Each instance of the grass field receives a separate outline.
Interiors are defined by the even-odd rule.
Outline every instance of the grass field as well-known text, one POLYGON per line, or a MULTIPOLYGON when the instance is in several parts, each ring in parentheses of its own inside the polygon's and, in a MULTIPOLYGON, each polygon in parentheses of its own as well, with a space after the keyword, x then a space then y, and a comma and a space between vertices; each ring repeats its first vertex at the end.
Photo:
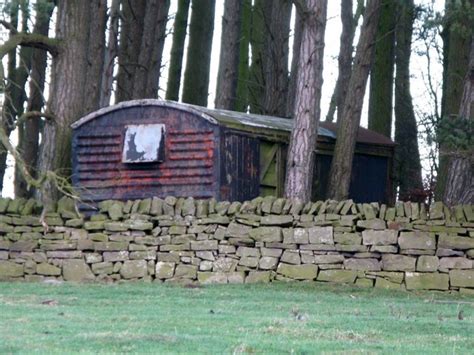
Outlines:
POLYGON ((277 353, 354 352, 448 353, 465 354, 474 351, 474 298, 434 293, 409 293, 316 284, 227 285, 192 288, 139 283, 116 285, 58 285, 15 283, 0 283, 0 354, 10 353, 133 352, 239 353, 277 353))

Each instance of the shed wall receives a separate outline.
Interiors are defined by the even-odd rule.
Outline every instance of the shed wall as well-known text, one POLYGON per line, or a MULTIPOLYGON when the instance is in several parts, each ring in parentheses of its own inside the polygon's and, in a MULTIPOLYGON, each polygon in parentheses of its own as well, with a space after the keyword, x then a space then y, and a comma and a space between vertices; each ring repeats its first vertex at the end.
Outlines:
POLYGON ((220 199, 224 200, 239 201, 249 200, 259 195, 260 185, 260 179, 259 175, 260 165, 260 140, 249 135, 231 131, 223 130, 223 138, 221 142, 221 178, 220 199))
POLYGON ((219 135, 219 127, 190 113, 170 108, 156 107, 132 107, 111 112, 88 122, 74 131, 73 142, 73 184, 81 191, 81 197, 94 203, 107 199, 118 199, 122 200, 142 198, 152 196, 164 197, 169 195, 202 198, 218 197, 218 180, 219 176, 217 154, 219 135), (152 123, 161 123, 166 125, 164 162, 126 164, 122 162, 122 152, 126 125, 135 124, 149 124, 152 123))

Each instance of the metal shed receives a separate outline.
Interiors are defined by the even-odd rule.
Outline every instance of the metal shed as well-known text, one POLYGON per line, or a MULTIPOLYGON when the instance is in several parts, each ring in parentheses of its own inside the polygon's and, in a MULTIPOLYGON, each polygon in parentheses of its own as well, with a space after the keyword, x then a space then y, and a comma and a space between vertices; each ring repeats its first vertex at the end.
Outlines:
MULTIPOLYGON (((197 198, 215 198, 219 200, 245 200, 261 195, 282 195, 284 182, 287 148, 293 120, 288 119, 206 108, 169 101, 146 99, 125 102, 96 111, 73 123, 73 141, 72 148, 73 170, 72 182, 79 192, 83 200, 93 204, 106 199, 135 199, 153 196, 191 196, 197 198)), ((350 192, 351 198, 358 202, 391 202, 392 192, 390 174, 392 164, 394 144, 390 139, 361 127, 358 134, 350 192)), ((324 198, 336 135, 336 124, 321 122, 319 128, 315 172, 314 199, 324 198)))

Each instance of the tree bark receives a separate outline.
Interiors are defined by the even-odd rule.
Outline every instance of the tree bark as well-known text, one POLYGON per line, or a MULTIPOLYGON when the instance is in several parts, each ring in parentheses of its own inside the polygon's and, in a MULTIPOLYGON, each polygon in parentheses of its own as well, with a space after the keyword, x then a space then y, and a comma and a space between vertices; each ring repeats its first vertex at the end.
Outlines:
POLYGON ((174 23, 173 30, 172 46, 170 56, 170 61, 167 86, 166 97, 167 100, 179 101, 179 93, 181 81, 182 66, 184 54, 184 48, 188 19, 190 0, 178 0, 178 7, 174 23))
MULTIPOLYGON (((446 0, 445 5, 444 41, 443 54, 444 67, 443 80, 443 88, 441 114, 443 120, 451 116, 456 116, 459 110, 463 89, 463 78, 468 69, 469 63, 470 39, 470 33, 472 30, 472 25, 469 21, 468 10, 468 5, 474 8, 474 1, 470 0, 446 0)), ((439 201, 443 200, 447 183, 449 158, 448 156, 449 150, 443 143, 439 143, 439 167, 437 173, 437 178, 435 192, 435 199, 439 201)))
MULTIPOLYGON (((37 166, 39 145, 40 123, 39 119, 29 119, 19 125, 19 139, 17 149, 21 157, 26 164, 26 167, 31 177, 36 178, 36 170, 37 166)), ((34 111, 41 111, 44 104, 44 98, 43 94, 45 83, 45 75, 47 63, 47 52, 40 49, 32 49, 31 54, 31 66, 29 88, 29 95, 27 107, 27 112, 34 111)), ((54 7, 54 0, 48 0, 42 5, 36 7, 36 19, 33 32, 44 36, 48 36, 50 21, 54 7)), ((27 198, 33 197, 34 193, 33 187, 29 187, 25 178, 17 165, 15 167, 15 197, 20 198, 20 197, 27 198)))
POLYGON ((327 7, 327 0, 306 0, 298 8, 303 24, 298 70, 298 78, 294 109, 294 123, 291 135, 288 153, 285 192, 286 198, 296 198, 306 202, 311 199, 314 158, 319 120, 321 111, 320 106, 324 50, 324 41, 327 7))
POLYGON ((203 106, 207 106, 209 90, 209 85, 210 67, 215 10, 215 0, 192 0, 192 11, 191 15, 189 41, 183 87, 182 102, 203 106))
POLYGON ((270 115, 280 117, 285 117, 287 113, 288 87, 289 81, 288 65, 289 55, 289 41, 290 25, 292 2, 289 0, 271 0, 270 13, 265 15, 270 15, 267 19, 268 29, 265 35, 263 71, 265 87, 263 106, 264 113, 270 115))
MULTIPOLYGON (((16 114, 15 95, 18 91, 16 86, 17 82, 17 64, 16 47, 9 51, 7 62, 7 79, 4 91, 4 101, 2 109, 1 121, 0 123, 2 128, 9 138, 15 124, 16 114)), ((20 7, 18 2, 14 2, 10 4, 9 14, 10 26, 9 37, 12 38, 17 32, 20 7)), ((6 162, 8 153, 7 148, 0 144, 0 191, 3 191, 3 185, 4 175, 7 167, 6 162)), ((1 63, 3 70, 3 64, 1 63)))
POLYGON ((123 2, 123 28, 120 36, 119 67, 117 82, 117 89, 116 102, 142 98, 156 98, 158 94, 162 55, 164 45, 170 0, 136 0, 132 1, 128 0, 123 2))
POLYGON ((338 60, 338 76, 334 90, 330 101, 330 105, 326 117, 326 121, 330 122, 334 122, 334 115, 337 108, 337 121, 339 120, 342 113, 342 109, 346 95, 352 70, 353 50, 353 42, 355 33, 359 19, 363 12, 364 2, 363 0, 357 0, 357 7, 355 15, 352 14, 353 0, 341 0, 341 14, 342 30, 340 40, 340 48, 338 60))
POLYGON ((400 16, 396 27, 396 66, 395 89, 395 141, 397 145, 395 149, 395 159, 394 163, 395 187, 398 187, 398 199, 402 201, 420 201, 424 200, 420 156, 418 146, 418 135, 417 124, 410 91, 410 62, 413 25, 415 18, 415 8, 413 0, 401 0, 397 7, 397 12, 400 16))
POLYGON ((296 94, 296 90, 298 79, 298 71, 299 59, 303 27, 300 15, 298 11, 296 11, 295 16, 295 23, 293 43, 291 67, 289 85, 288 89, 287 112, 285 117, 292 117, 294 110, 294 105, 296 94))
POLYGON ((271 3, 267 0, 255 0, 252 7, 250 44, 251 46, 251 63, 249 71, 248 91, 249 109, 251 113, 261 114, 265 113, 263 102, 262 103, 265 93, 264 68, 265 56, 264 49, 265 35, 268 31, 268 27, 269 25, 267 17, 270 12, 270 7, 271 3))
POLYGON ((222 19, 222 31, 220 53, 215 102, 215 107, 230 110, 235 110, 239 64, 240 44, 240 35, 241 19, 243 0, 226 0, 224 7, 224 15, 222 19))
POLYGON ((248 86, 249 82, 249 49, 251 33, 252 0, 243 0, 241 20, 241 28, 239 44, 239 65, 238 70, 237 93, 236 105, 235 109, 236 111, 247 112, 249 104, 249 90, 248 86))
POLYGON ((253 7, 252 14, 251 46, 252 56, 249 79, 249 96, 250 112, 285 117, 288 113, 288 62, 289 48, 288 44, 291 13, 291 0, 256 0, 253 7))
MULTIPOLYGON (((98 108, 101 87, 97 67, 102 67, 103 63, 105 43, 105 31, 97 32, 97 28, 103 28, 98 24, 105 23, 105 16, 106 0, 95 0, 88 2, 63 0, 58 2, 56 26, 56 38, 61 41, 60 54, 53 58, 52 75, 48 105, 48 112, 57 117, 53 124, 45 124, 40 151, 39 169, 42 173, 49 172, 54 172, 61 176, 70 177, 71 124, 85 114, 98 108), (100 63, 91 63, 92 59, 100 63)), ((52 182, 48 181, 43 191, 38 191, 38 195, 46 206, 59 197, 58 191, 52 182)))
MULTIPOLYGON (((474 204, 474 157, 472 145, 467 152, 460 152, 451 156, 448 165, 448 169, 447 182, 443 201, 449 206, 463 204, 474 204)), ((471 121, 471 130, 470 135, 474 134, 473 126, 474 128, 474 36, 471 35, 471 43, 469 68, 465 77, 459 112, 459 117, 463 119, 471 121)))
POLYGON ((118 55, 119 44, 118 42, 119 30, 120 8, 121 0, 112 0, 110 11, 110 22, 108 32, 108 43, 104 55, 104 69, 102 73, 102 79, 101 81, 102 85, 99 107, 104 107, 109 106, 113 88, 114 76, 115 61, 118 55))
POLYGON ((166 24, 167 24, 170 1, 159 0, 157 3, 147 1, 147 11, 145 15, 143 37, 141 43, 140 54, 136 73, 133 98, 154 98, 158 96, 159 82, 161 70, 162 57, 166 33, 166 24))
POLYGON ((146 4, 145 0, 127 0, 123 2, 121 19, 120 44, 118 58, 118 67, 116 97, 116 103, 128 100, 132 97, 133 91, 135 72, 138 65, 138 60, 141 44, 141 40, 143 33, 143 25, 146 8, 146 4))
POLYGON ((328 112, 326 116, 326 121, 332 122, 334 119, 334 113, 338 107, 338 117, 340 116, 343 100, 345 96, 352 69, 352 63, 353 41, 355 30, 353 12, 352 10, 353 6, 353 0, 341 0, 341 16, 342 30, 340 38, 340 46, 338 60, 338 76, 328 112))
POLYGON ((359 127, 364 96, 369 73, 372 63, 375 45, 375 38, 380 10, 381 0, 368 0, 364 15, 364 19, 354 61, 353 69, 348 88, 348 93, 344 102, 341 119, 338 123, 337 138, 331 168, 328 192, 328 197, 338 200, 342 200, 348 197, 349 192, 352 168, 353 157, 355 148, 357 133, 359 127))
POLYGON ((381 11, 377 31, 376 38, 374 62, 370 74, 369 102, 368 119, 368 128, 384 135, 390 138, 391 136, 393 101, 393 82, 395 58, 395 32, 397 5, 400 1, 390 0, 382 0, 381 11))

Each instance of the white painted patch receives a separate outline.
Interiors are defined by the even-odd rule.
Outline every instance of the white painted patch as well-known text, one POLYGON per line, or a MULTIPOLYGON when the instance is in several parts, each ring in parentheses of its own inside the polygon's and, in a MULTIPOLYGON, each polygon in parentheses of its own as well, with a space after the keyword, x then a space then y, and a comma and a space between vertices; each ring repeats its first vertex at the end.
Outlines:
POLYGON ((127 163, 133 163, 152 162, 163 161, 165 124, 141 124, 139 125, 129 125, 125 126, 125 134, 122 158, 122 162, 127 163))

